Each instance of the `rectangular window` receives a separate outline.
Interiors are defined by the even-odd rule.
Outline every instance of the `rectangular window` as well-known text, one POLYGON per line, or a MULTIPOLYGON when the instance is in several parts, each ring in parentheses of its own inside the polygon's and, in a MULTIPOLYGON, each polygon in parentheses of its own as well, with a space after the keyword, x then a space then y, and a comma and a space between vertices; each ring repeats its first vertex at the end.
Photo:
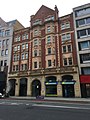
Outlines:
POLYGON ((70 28, 70 23, 68 21, 66 24, 66 28, 70 28))
POLYGON ((13 57, 13 61, 15 62, 17 58, 15 54, 13 57))
POLYGON ((17 50, 20 50, 20 45, 18 45, 17 48, 17 50))
POLYGON ((25 49, 25 44, 22 44, 22 49, 25 49))
POLYGON ((15 65, 13 65, 13 71, 15 71, 15 65))
POLYGON ((28 39, 28 34, 24 34, 23 36, 22 34, 22 40, 24 40, 28 39))
POLYGON ((28 53, 25 53, 25 58, 28 59, 28 53))
POLYGON ((7 39, 6 42, 6 46, 9 45, 9 39, 7 39))
POLYGON ((51 43, 51 36, 48 36, 47 39, 47 44, 51 43))
POLYGON ((63 53, 66 53, 66 46, 63 46, 63 53))
POLYGON ((33 24, 34 25, 38 25, 39 23, 39 25, 43 22, 39 19, 38 19, 34 21, 33 24))
POLYGON ((48 48, 48 54, 51 54, 51 48, 48 48))
POLYGON ((5 55, 8 55, 8 49, 5 50, 5 55))
POLYGON ((39 68, 41 68, 41 62, 39 62, 39 68))
POLYGON ((70 28, 70 22, 65 22, 67 23, 62 23, 61 26, 61 30, 67 29, 70 28))
POLYGON ((37 54, 37 50, 34 50, 34 55, 36 58, 37 54))
POLYGON ((50 26, 47 26, 47 32, 48 34, 51 30, 50 26))
POLYGON ((25 59, 24 56, 24 54, 22 54, 22 60, 25 59))
POLYGON ((37 46, 38 44, 38 40, 36 38, 34 41, 34 46, 37 46))
POLYGON ((19 65, 16 65, 16 71, 20 70, 19 69, 19 65))
POLYGON ((86 24, 90 24, 90 17, 88 18, 86 18, 86 24))
POLYGON ((19 57, 20 58, 18 54, 17 56, 17 61, 19 61, 19 57))
POLYGON ((67 45, 68 52, 71 52, 71 45, 67 45))
POLYGON ((2 41, 2 46, 5 46, 5 40, 2 41))
POLYGON ((18 36, 15 38, 15 42, 21 41, 20 40, 20 36, 18 36))
POLYGON ((82 38, 87 36, 87 34, 86 29, 82 30, 81 30, 77 32, 78 38, 82 38))
POLYGON ((51 60, 48 60, 48 67, 52 66, 51 60))
POLYGON ((90 29, 87 29, 87 33, 89 37, 90 35, 90 29))
POLYGON ((80 46, 79 50, 83 50, 88 49, 90 48, 90 42, 88 41, 83 41, 85 42, 80 42, 79 45, 80 46))
POLYGON ((82 67, 81 70, 82 74, 85 75, 90 75, 90 67, 84 67, 86 68, 82 67))
POLYGON ((66 34, 66 39, 69 40, 71 39, 71 34, 69 33, 66 34))
POLYGON ((17 51, 17 46, 15 46, 14 49, 14 51, 17 51))
POLYGON ((61 30, 65 29, 65 23, 62 23, 61 26, 61 30))
POLYGON ((67 65, 67 58, 64 58, 63 61, 64 65, 67 65))
POLYGON ((38 30, 36 30, 38 29, 34 30, 34 36, 37 36, 38 34, 38 30))
POLYGON ((29 69, 28 68, 26 63, 25 66, 25 70, 29 69))
POLYGON ((34 62, 34 68, 37 68, 37 62, 34 62))
POLYGON ((28 49, 28 43, 26 43, 26 49, 28 49))
POLYGON ((80 62, 83 63, 90 63, 90 53, 86 53, 88 54, 81 54, 80 57, 80 62))
POLYGON ((3 60, 1 60, 1 66, 3 66, 3 60))
POLYGON ((72 65, 72 58, 70 58, 72 57, 68 58, 68 61, 69 65, 72 65))
POLYGON ((78 25, 81 26, 85 24, 85 19, 82 19, 78 21, 78 25))
POLYGON ((6 36, 9 36, 10 34, 10 30, 6 30, 5 33, 6 36))
POLYGON ((22 63, 21 68, 22 71, 27 70, 27 64, 23 64, 22 63))
POLYGON ((4 50, 1 51, 1 56, 4 56, 4 50))
POLYGON ((50 16, 46 18, 45 21, 45 22, 48 21, 54 20, 54 16, 50 16))
POLYGON ((64 34, 63 33, 61 37, 62 41, 65 41, 66 39, 66 35, 64 34))

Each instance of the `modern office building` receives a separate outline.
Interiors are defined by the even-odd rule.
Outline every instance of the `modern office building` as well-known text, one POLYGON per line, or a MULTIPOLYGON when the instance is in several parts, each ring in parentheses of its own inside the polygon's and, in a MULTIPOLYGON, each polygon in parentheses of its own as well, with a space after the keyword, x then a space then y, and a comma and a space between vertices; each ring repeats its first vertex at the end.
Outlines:
POLYGON ((53 10, 43 5, 42 5, 35 15, 32 15, 30 19, 30 27, 15 31, 14 34, 12 48, 12 54, 11 67, 10 72, 8 77, 8 81, 10 84, 10 95, 21 96, 36 96, 40 95, 47 96, 52 96, 71 97, 79 97, 81 96, 80 92, 79 75, 77 63, 76 51, 75 44, 74 28, 73 19, 73 15, 72 13, 68 15, 61 17, 59 17, 59 12, 57 7, 56 5, 54 10, 53 10))
POLYGON ((73 9, 74 24, 75 30, 76 42, 77 52, 78 64, 79 68, 80 78, 81 91, 82 97, 90 97, 90 3, 88 4, 87 4, 77 7, 73 9))
POLYGON ((20 21, 14 20, 9 22, 5 22, 4 19, 3 21, 1 17, 0 19, 0 93, 6 92, 5 91, 6 87, 6 83, 8 75, 8 73, 10 70, 11 55, 12 49, 12 44, 13 34, 14 30, 20 29, 24 27, 18 22, 20 21))

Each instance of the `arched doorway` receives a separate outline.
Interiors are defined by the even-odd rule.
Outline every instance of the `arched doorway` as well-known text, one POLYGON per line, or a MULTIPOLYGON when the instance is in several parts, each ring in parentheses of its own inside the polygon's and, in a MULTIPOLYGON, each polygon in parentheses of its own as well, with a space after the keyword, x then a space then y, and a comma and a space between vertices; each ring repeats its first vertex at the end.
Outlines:
POLYGON ((27 96, 27 78, 21 78, 20 81, 20 87, 19 92, 19 96, 27 96))
POLYGON ((75 81, 74 79, 73 81, 73 76, 71 75, 65 75, 63 76, 62 77, 62 83, 61 81, 62 87, 63 97, 75 97, 74 87, 75 81))
POLYGON ((57 95, 57 84, 56 77, 54 76, 48 76, 50 77, 46 77, 45 83, 46 89, 46 96, 53 96, 57 95))
POLYGON ((41 94, 41 82, 38 80, 34 80, 32 83, 32 96, 40 96, 41 94))
POLYGON ((16 79, 10 79, 7 84, 6 92, 9 93, 10 96, 15 96, 15 91, 16 79))

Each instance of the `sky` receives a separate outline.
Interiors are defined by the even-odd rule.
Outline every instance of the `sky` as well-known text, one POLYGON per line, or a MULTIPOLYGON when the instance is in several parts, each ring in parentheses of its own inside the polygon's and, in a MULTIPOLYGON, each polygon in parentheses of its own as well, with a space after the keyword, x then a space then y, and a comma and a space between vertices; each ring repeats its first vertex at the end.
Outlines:
POLYGON ((39 9, 42 5, 44 5, 52 9, 54 9, 55 5, 57 5, 59 12, 59 17, 69 14, 73 11, 73 8, 89 3, 90 3, 90 0, 0 0, 0 17, 6 22, 17 19, 24 27, 29 27, 30 25, 30 17, 31 15, 35 15, 35 14, 39 9))

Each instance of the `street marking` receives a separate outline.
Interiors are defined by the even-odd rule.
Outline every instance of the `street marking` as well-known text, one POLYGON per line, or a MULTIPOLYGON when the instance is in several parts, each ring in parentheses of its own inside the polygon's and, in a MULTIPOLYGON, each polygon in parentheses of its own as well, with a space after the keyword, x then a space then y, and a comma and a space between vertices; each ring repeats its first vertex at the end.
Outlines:
POLYGON ((17 103, 11 103, 11 105, 20 105, 17 103))
POLYGON ((44 107, 55 108, 61 108, 74 109, 79 109, 90 110, 90 108, 79 107, 75 107, 65 106, 60 106, 50 105, 46 105, 42 104, 44 105, 34 104, 32 106, 40 107, 44 107))

